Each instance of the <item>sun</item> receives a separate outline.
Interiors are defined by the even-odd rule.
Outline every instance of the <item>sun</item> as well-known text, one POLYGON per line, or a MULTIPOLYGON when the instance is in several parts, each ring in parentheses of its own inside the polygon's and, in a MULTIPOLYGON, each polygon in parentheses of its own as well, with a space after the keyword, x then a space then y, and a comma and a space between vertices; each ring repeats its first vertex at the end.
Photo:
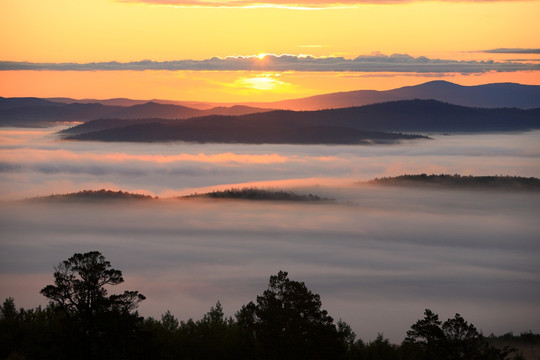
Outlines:
POLYGON ((263 59, 268 55, 265 53, 261 53, 257 55, 258 59, 262 60, 263 59))

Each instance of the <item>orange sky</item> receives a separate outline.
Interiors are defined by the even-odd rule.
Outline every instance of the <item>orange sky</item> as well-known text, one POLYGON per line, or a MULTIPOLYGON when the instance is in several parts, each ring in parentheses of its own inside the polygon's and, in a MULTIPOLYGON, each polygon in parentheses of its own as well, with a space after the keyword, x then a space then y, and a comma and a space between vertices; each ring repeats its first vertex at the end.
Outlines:
POLYGON ((465 85, 493 82, 516 82, 540 85, 540 27, 537 23, 537 16, 540 12, 540 1, 395 1, 391 4, 372 4, 367 1, 342 0, 340 5, 323 0, 305 1, 268 0, 258 7, 247 1, 220 1, 219 6, 192 0, 162 0, 132 1, 98 0, 5 0, 0 3, 0 49, 0 96, 22 96, 92 98, 128 97, 142 99, 160 98, 164 99, 214 101, 270 101, 338 91, 362 89, 388 89, 438 79, 444 79, 465 85), (315 58, 342 57, 349 61, 359 56, 407 54, 414 58, 441 59, 452 65, 451 61, 475 61, 478 69, 465 71, 459 66, 434 72, 416 67, 412 70, 399 67, 392 70, 347 71, 336 66, 316 72, 294 69, 282 71, 240 68, 236 71, 197 71, 187 69, 163 70, 150 69, 105 71, 101 70, 58 71, 44 70, 36 71, 10 70, 19 62, 59 64, 76 63, 82 64, 116 61, 121 63, 136 62, 147 59, 156 62, 195 60, 200 62, 214 57, 255 56, 263 53, 300 55, 309 54, 315 58), (529 63, 533 68, 507 70, 484 68, 481 62, 490 60, 502 65, 508 60, 520 64, 529 63), (499 48, 537 49, 528 54, 507 52, 487 53, 482 51, 499 48))

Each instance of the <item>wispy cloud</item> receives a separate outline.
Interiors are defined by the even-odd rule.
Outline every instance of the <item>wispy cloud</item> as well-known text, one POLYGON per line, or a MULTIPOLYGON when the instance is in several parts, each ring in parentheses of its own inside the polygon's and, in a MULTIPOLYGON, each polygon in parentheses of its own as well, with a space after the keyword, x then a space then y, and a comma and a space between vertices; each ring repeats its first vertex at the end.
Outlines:
POLYGON ((494 49, 484 50, 482 52, 486 53, 505 54, 540 54, 540 49, 524 48, 498 48, 494 49))
MULTIPOLYGON (((117 0, 118 2, 129 3, 143 3, 155 5, 161 5, 181 7, 271 7, 297 9, 311 9, 335 7, 350 7, 365 4, 381 5, 410 3, 415 2, 424 2, 428 0, 117 0)), ((491 2, 512 1, 528 1, 526 0, 438 0, 442 2, 483 2, 487 3, 491 2)))
POLYGON ((308 55, 274 54, 265 54, 264 58, 258 55, 246 56, 214 57, 209 59, 195 60, 157 61, 148 60, 124 62, 60 63, 40 63, 5 61, 0 61, 0 70, 42 70, 65 71, 91 71, 132 70, 136 71, 151 70, 166 70, 177 71, 181 70, 204 71, 284 71, 339 72, 343 71, 356 72, 389 72, 412 73, 458 73, 469 74, 491 72, 536 71, 540 70, 540 65, 521 62, 497 62, 492 60, 480 61, 473 60, 467 61, 462 61, 447 59, 431 59, 423 56, 415 57, 405 54, 382 55, 384 54, 362 55, 352 59, 341 57, 317 57, 308 55))

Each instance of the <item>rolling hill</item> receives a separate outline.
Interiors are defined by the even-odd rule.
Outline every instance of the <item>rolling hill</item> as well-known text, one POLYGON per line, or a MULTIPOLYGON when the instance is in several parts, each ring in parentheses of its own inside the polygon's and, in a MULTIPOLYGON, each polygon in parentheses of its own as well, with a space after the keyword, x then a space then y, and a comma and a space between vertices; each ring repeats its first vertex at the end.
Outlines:
POLYGON ((522 131, 540 128, 540 109, 525 110, 515 109, 490 109, 472 108, 448 104, 432 100, 408 100, 368 105, 361 107, 314 111, 275 111, 237 116, 207 116, 174 121, 159 119, 137 120, 95 120, 63 131, 61 135, 70 140, 132 141, 140 142, 165 141, 256 143, 331 144, 358 144, 374 142, 393 142, 405 139, 423 138, 418 135, 407 135, 400 132, 469 132, 522 131))
POLYGON ((311 194, 306 195, 293 193, 295 192, 280 190, 269 190, 253 188, 243 188, 241 189, 235 188, 219 191, 215 191, 199 194, 194 194, 177 198, 180 199, 224 199, 247 200, 270 201, 283 201, 306 202, 325 202, 332 201, 332 199, 323 198, 317 195, 311 194))
POLYGON ((149 195, 146 195, 121 191, 115 191, 102 189, 100 190, 84 190, 74 193, 60 194, 56 194, 45 196, 30 198, 25 201, 38 202, 58 201, 61 202, 98 201, 109 201, 132 200, 148 200, 157 199, 157 197, 153 197, 149 195))

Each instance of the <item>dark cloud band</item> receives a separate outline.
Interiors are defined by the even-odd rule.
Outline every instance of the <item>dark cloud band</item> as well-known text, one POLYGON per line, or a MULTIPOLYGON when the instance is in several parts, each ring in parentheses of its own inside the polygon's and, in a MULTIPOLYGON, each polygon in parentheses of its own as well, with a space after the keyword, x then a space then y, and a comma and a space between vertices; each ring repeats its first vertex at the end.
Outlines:
POLYGON ((320 57, 289 55, 277 55, 269 54, 262 58, 256 56, 214 57, 209 59, 199 60, 158 61, 146 60, 125 63, 113 61, 109 62, 75 63, 41 63, 0 61, 0 71, 17 70, 83 71, 109 71, 130 70, 134 71, 153 70, 164 70, 179 71, 183 70, 200 71, 290 71, 330 72, 384 72, 415 73, 483 73, 492 71, 503 72, 526 71, 540 71, 540 65, 520 62, 464 61, 437 59, 431 59, 422 56, 415 57, 405 54, 359 56, 353 59, 348 59, 341 57, 320 57))
POLYGON ((489 53, 508 54, 540 54, 540 49, 522 48, 498 48, 494 49, 491 49, 482 51, 485 53, 489 53))

